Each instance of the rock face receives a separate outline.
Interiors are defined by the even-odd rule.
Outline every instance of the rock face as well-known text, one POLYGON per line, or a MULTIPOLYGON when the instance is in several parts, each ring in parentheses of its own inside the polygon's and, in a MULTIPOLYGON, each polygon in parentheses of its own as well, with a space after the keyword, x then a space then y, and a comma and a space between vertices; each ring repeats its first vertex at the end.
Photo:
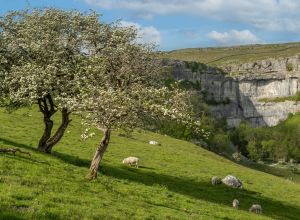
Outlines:
POLYGON ((238 65, 227 66, 221 69, 210 67, 203 64, 196 66, 196 68, 190 68, 185 61, 168 61, 168 65, 173 67, 172 72, 173 77, 178 80, 186 80, 199 84, 203 93, 208 100, 213 100, 215 104, 211 106, 211 111, 213 115, 219 118, 225 118, 230 127, 237 127, 242 120, 246 120, 253 126, 275 126, 281 121, 286 119, 289 113, 300 112, 300 103, 292 101, 278 102, 265 102, 261 100, 265 98, 270 99, 280 97, 286 97, 294 95, 300 90, 300 57, 297 56, 289 58, 273 59, 238 65))
POLYGON ((242 183, 239 179, 234 176, 230 175, 226 176, 226 177, 222 179, 222 181, 225 185, 235 188, 243 188, 243 184, 242 183))

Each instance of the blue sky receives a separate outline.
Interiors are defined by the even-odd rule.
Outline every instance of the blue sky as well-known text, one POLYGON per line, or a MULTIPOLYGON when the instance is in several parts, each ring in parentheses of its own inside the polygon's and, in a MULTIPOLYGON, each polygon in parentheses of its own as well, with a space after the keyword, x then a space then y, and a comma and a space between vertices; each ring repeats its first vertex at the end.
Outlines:
POLYGON ((94 10, 103 15, 102 18, 105 22, 112 22, 122 18, 122 25, 136 26, 140 33, 141 41, 146 42, 151 41, 159 45, 160 50, 171 50, 180 48, 195 47, 227 46, 236 45, 262 43, 278 43, 300 41, 300 0, 0 0, 0 14, 4 15, 7 11, 39 7, 56 7, 68 10, 75 9, 82 11, 86 11, 90 9, 94 10))

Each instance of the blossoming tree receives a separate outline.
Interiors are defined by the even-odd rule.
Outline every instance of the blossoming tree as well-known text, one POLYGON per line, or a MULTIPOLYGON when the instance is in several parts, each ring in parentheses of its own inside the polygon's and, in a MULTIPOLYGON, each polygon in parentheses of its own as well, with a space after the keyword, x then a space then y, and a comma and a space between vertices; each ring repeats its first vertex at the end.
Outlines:
POLYGON ((193 118, 193 109, 189 102, 189 93, 181 90, 175 87, 170 89, 164 86, 163 82, 164 72, 151 46, 136 44, 136 31, 132 28, 123 28, 116 26, 110 30, 110 36, 105 49, 99 53, 90 53, 90 58, 85 64, 86 77, 81 80, 85 86, 81 86, 81 91, 73 102, 78 112, 82 114, 87 125, 91 126, 95 126, 103 132, 103 137, 97 148, 91 163, 90 170, 90 178, 96 178, 98 169, 103 156, 109 144, 112 130, 121 128, 125 129, 140 126, 145 115, 155 117, 164 117, 179 121, 193 127, 198 128, 199 122, 193 118))
POLYGON ((96 13, 85 14, 74 11, 65 11, 51 8, 40 10, 10 12, 0 19, 0 32, 1 46, 2 54, 0 51, 0 71, 4 86, 1 91, 7 91, 11 101, 16 102, 21 102, 29 104, 38 104, 40 110, 43 115, 45 128, 42 136, 39 141, 38 149, 45 152, 50 153, 53 147, 62 137, 71 120, 69 116, 72 110, 67 100, 71 97, 78 93, 77 77, 80 72, 81 65, 85 60, 89 58, 87 54, 89 49, 99 50, 103 47, 105 39, 105 30, 107 25, 104 25, 99 22, 99 17, 96 13), (52 117, 57 111, 61 112, 62 121, 56 132, 52 135, 53 122, 52 117))

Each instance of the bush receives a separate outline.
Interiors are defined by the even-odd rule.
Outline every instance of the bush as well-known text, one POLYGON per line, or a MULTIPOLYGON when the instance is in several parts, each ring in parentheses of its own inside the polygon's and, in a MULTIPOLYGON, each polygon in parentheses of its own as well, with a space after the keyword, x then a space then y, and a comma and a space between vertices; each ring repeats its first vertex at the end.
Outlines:
POLYGON ((225 152, 228 148, 230 143, 230 139, 228 135, 225 133, 216 133, 212 138, 211 143, 214 147, 214 150, 220 152, 225 152))
POLYGON ((236 162, 240 162, 242 160, 242 156, 240 152, 236 152, 232 154, 233 161, 234 159, 236 162))
POLYGON ((293 72, 293 64, 291 63, 287 63, 286 66, 287 71, 291 72, 292 70, 293 72))
POLYGON ((249 153, 249 155, 254 161, 258 161, 258 160, 262 159, 263 154, 262 153, 261 147, 259 145, 256 140, 252 140, 248 142, 247 149, 249 153))

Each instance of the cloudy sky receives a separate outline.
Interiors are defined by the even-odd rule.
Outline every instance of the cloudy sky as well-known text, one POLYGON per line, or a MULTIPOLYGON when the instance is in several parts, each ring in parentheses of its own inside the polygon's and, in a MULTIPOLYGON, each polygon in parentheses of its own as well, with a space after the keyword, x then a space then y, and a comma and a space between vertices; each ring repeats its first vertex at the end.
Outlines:
POLYGON ((171 50, 180 48, 222 46, 263 43, 276 43, 300 41, 300 0, 0 0, 0 15, 4 15, 7 11, 27 8, 42 7, 57 7, 65 9, 76 9, 82 11, 86 11, 92 9, 102 14, 102 19, 106 22, 111 22, 121 19, 121 24, 125 26, 134 26, 138 28, 141 37, 140 42, 153 42, 159 45, 160 50, 171 50))

